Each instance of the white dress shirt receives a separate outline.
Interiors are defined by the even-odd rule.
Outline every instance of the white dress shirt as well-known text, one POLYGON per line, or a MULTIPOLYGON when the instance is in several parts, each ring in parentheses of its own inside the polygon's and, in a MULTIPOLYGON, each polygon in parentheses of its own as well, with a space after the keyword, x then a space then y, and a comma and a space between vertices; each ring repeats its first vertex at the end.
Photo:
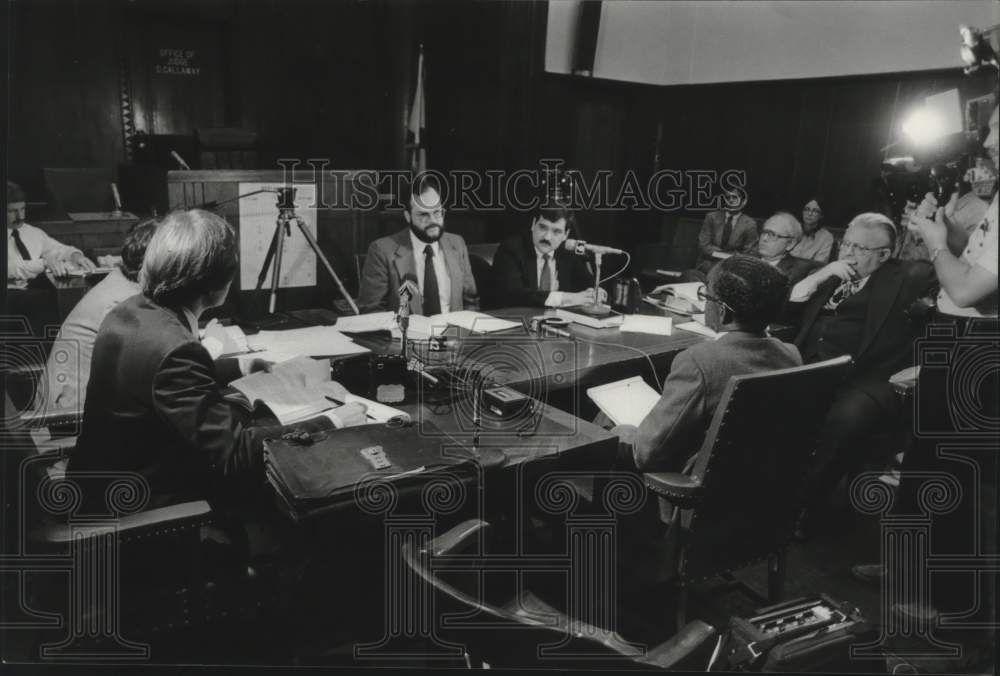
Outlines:
MULTIPOLYGON (((558 276, 554 252, 549 252, 550 292, 545 301, 545 306, 550 307, 560 307, 564 301, 563 294, 559 289, 558 276)), ((544 257, 546 255, 535 247, 536 257, 536 278, 539 290, 542 285, 542 272, 545 260, 544 257)))
MULTIPOLYGON (((450 301, 451 281, 441 250, 440 241, 431 244, 434 254, 434 266, 437 279, 440 301, 441 313, 448 313, 450 309, 450 301)), ((425 258, 424 250, 427 244, 416 237, 411 229, 409 232, 413 250, 416 275, 421 296, 424 294, 424 280, 425 258)))
MULTIPOLYGON (((998 272, 998 196, 994 196, 992 202, 988 205, 981 223, 971 233, 961 257, 967 264, 980 267, 996 276, 998 272)), ((998 313, 996 292, 975 306, 960 308, 942 288, 938 296, 937 303, 939 312, 947 315, 969 317, 997 317, 998 313)))
POLYGON ((7 248, 8 258, 8 280, 15 280, 26 281, 32 279, 42 273, 46 267, 43 258, 54 258, 67 261, 74 253, 80 252, 77 248, 62 244, 48 235, 41 229, 23 222, 17 229, 11 229, 8 234, 7 248), (13 235, 15 231, 19 232, 20 239, 31 256, 31 260, 25 260, 17 248, 13 235))

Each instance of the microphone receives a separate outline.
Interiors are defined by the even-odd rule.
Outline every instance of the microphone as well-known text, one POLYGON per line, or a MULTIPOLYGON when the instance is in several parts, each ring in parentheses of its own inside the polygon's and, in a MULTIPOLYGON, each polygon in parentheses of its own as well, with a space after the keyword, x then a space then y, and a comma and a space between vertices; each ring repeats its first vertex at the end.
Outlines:
POLYGON ((568 239, 564 241, 564 248, 579 255, 583 255, 587 252, 604 255, 623 255, 626 253, 622 250, 601 245, 590 244, 582 240, 568 239))

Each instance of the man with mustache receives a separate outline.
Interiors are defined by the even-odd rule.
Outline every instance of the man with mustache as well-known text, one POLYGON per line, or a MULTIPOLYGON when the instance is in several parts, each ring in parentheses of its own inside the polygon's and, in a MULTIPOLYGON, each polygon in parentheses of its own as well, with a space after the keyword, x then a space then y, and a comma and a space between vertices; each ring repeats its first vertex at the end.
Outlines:
POLYGON ((362 312, 398 310, 400 302, 399 289, 404 284, 411 290, 410 313, 428 316, 454 311, 479 309, 478 293, 465 241, 460 235, 445 232, 444 211, 439 187, 432 178, 419 178, 411 184, 407 209, 402 213, 409 227, 373 242, 367 251, 357 303, 362 312))
MULTIPOLYGON (((552 208, 537 208, 534 213, 530 231, 502 242, 495 255, 492 264, 498 303, 505 306, 517 306, 562 307, 593 303, 593 274, 588 267, 585 258, 566 250, 563 245, 575 223, 575 213, 571 210, 560 205, 552 208)), ((601 289, 602 302, 606 297, 606 292, 601 289)))

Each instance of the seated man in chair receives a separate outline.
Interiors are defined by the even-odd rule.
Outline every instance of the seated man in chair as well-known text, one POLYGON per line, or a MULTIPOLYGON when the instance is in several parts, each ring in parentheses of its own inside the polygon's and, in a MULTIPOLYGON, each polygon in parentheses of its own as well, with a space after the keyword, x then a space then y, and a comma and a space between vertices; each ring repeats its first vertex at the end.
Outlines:
MULTIPOLYGON (((891 220, 881 213, 861 213, 851 221, 840 245, 839 259, 806 277, 792 289, 789 306, 798 305, 799 326, 795 342, 808 364, 846 354, 851 355, 855 364, 853 377, 837 394, 818 443, 817 455, 808 493, 813 526, 826 509, 826 502, 842 476, 864 460, 865 440, 898 418, 898 402, 888 378, 913 363, 913 342, 917 335, 917 328, 906 313, 916 300, 927 295, 934 281, 933 268, 924 261, 901 261, 890 258, 896 246, 896 230, 891 220)), ((801 530, 803 535, 810 524, 804 523, 801 530)))
POLYGON ((494 257, 493 268, 497 298, 503 306, 523 306, 556 307, 593 303, 593 276, 586 264, 586 259, 564 249, 563 244, 574 224, 575 214, 570 208, 557 207, 536 209, 530 231, 501 243, 494 257))
POLYGON ((767 335, 766 329, 779 315, 787 297, 788 281, 775 267, 759 259, 739 255, 725 259, 713 267, 709 275, 706 297, 706 325, 723 334, 714 340, 697 344, 679 353, 674 359, 660 399, 638 427, 623 425, 613 428, 621 439, 619 465, 644 472, 681 471, 690 457, 697 452, 731 376, 801 366, 802 360, 796 348, 767 335))

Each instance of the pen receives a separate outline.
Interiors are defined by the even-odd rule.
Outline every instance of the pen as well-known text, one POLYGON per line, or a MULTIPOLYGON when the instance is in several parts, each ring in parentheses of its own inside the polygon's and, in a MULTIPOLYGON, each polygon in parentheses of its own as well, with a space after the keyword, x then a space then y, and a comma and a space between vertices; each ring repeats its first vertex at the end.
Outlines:
POLYGON ((344 405, 344 402, 327 395, 324 395, 324 398, 329 401, 339 405, 344 405))

